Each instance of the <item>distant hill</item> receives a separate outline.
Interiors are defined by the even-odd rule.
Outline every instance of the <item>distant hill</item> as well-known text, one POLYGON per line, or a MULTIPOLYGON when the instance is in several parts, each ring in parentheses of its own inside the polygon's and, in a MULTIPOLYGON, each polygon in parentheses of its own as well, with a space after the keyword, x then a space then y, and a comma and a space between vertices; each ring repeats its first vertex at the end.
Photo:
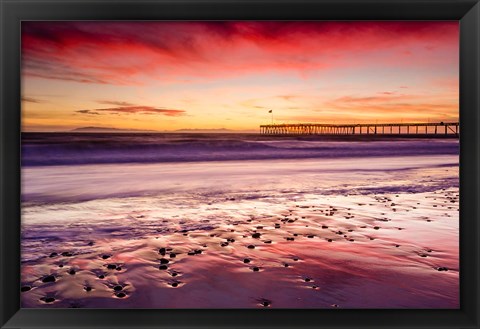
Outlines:
POLYGON ((156 132, 158 131, 150 130, 146 130, 126 129, 113 128, 97 127, 81 127, 72 130, 69 132, 76 132, 83 133, 81 132, 88 133, 109 133, 109 132, 113 133, 118 132, 116 133, 123 132, 127 133, 136 132, 156 132))

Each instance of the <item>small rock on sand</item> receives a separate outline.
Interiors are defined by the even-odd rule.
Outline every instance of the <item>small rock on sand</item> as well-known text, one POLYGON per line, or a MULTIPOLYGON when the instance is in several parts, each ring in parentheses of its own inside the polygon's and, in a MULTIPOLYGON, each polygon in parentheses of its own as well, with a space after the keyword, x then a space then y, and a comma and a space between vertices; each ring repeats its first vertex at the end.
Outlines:
POLYGON ((49 275, 45 277, 42 280, 42 282, 46 283, 51 282, 55 282, 56 280, 55 276, 51 275, 49 275))

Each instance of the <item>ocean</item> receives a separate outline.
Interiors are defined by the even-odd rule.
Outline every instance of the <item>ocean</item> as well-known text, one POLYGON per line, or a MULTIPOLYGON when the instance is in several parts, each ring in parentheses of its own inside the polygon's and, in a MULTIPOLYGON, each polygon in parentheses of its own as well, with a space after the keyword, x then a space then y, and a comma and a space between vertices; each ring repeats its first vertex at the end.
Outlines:
POLYGON ((22 138, 22 286, 30 288, 22 294, 22 307, 240 308, 270 307, 289 308, 458 308, 458 260, 459 144, 458 139, 374 138, 338 138, 315 136, 279 137, 250 134, 162 134, 23 133, 22 138), (50 274, 57 278, 54 283, 41 281, 50 274), (166 249, 176 257, 164 260, 166 249), (123 296, 111 287, 122 285, 123 296))

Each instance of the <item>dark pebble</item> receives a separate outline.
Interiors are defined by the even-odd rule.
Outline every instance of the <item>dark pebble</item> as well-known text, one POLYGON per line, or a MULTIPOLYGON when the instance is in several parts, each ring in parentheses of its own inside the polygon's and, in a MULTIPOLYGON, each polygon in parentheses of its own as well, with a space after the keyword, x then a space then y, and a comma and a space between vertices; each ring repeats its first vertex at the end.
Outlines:
POLYGON ((293 258, 294 261, 298 261, 300 259, 296 257, 293 258))
POLYGON ((236 241, 232 238, 230 238, 226 240, 231 243, 235 242, 236 241))
POLYGON ((285 263, 284 266, 285 267, 289 267, 289 264, 285 263))
POLYGON ((419 254, 420 257, 427 257, 427 255, 425 254, 419 254))
POLYGON ((229 245, 229 243, 227 242, 222 242, 220 245, 223 247, 225 247, 229 245))
POLYGON ((264 242, 264 243, 269 244, 273 243, 272 242, 272 240, 267 240, 265 241, 264 242))
POLYGON ((87 286, 85 288, 84 286, 84 290, 87 292, 89 292, 93 289, 91 287, 87 286))
POLYGON ((275 224, 275 228, 277 229, 281 227, 280 224, 275 224))
POLYGON ((377 226, 374 227, 375 230, 379 230, 381 228, 377 226))
POLYGON ((161 259, 160 260, 160 264, 168 264, 169 262, 169 260, 164 258, 163 258, 161 259))
POLYGON ((160 248, 159 251, 160 254, 165 255, 166 251, 166 248, 160 248))
POLYGON ((296 237, 299 235, 296 233, 292 234, 296 237))
POLYGON ((121 267, 117 267, 116 269, 117 271, 121 271, 123 269, 121 267))
POLYGON ((308 277, 304 279, 306 283, 307 282, 310 282, 311 280, 311 278, 308 278, 308 277))
POLYGON ((55 298, 53 297, 45 297, 43 300, 47 303, 51 303, 55 301, 55 298))
POLYGON ((328 229, 328 226, 324 225, 322 225, 322 229, 328 229))
POLYGON ((57 265, 61 268, 63 268, 65 266, 62 264, 57 265))
POLYGON ((253 249, 256 247, 253 245, 248 245, 247 248, 249 249, 253 249))
POLYGON ((328 242, 332 242, 334 240, 330 239, 327 239, 328 242))
POLYGON ((114 292, 115 291, 119 291, 123 290, 123 286, 119 285, 117 285, 113 287, 114 292))
POLYGON ((76 273, 77 272, 73 269, 71 269, 68 273, 71 275, 75 275, 76 273))
POLYGON ((260 304, 262 304, 262 306, 267 307, 271 305, 271 302, 269 301, 264 301, 260 304))
POLYGON ((66 257, 70 257, 74 255, 70 252, 62 252, 61 255, 66 257))
POLYGON ((161 270, 167 270, 168 268, 168 266, 166 265, 160 265, 159 268, 161 270))
POLYGON ((52 252, 49 257, 51 257, 52 258, 57 256, 58 254, 56 252, 52 252))
POLYGON ((175 258, 176 256, 176 254, 174 253, 170 253, 170 258, 175 258))
POLYGON ((247 258, 246 258, 242 261, 245 263, 250 263, 251 260, 247 258))
POLYGON ((115 294, 117 296, 115 297, 122 298, 126 297, 126 294, 123 292, 120 292, 115 294))
POLYGON ((99 275, 98 278, 103 279, 106 277, 103 275, 99 275))
POLYGON ((177 276, 179 274, 175 272, 172 272, 171 275, 173 277, 177 276))
POLYGON ((175 282, 171 284, 172 286, 173 287, 177 287, 179 285, 177 284, 179 283, 175 282))
POLYGON ((93 240, 92 242, 91 240, 90 243, 89 241, 87 245, 89 246, 93 246, 94 244, 93 240))
POLYGON ((397 246, 397 248, 401 246, 399 245, 395 245, 396 248, 397 246))
POLYGON ((118 267, 114 264, 108 264, 107 267, 109 269, 115 269, 118 267))
POLYGON ((259 233, 253 233, 252 236, 252 238, 260 238, 261 234, 259 233))
POLYGON ((448 271, 448 268, 446 267, 441 267, 437 268, 437 271, 448 271))
POLYGON ((290 237, 287 237, 286 240, 289 241, 294 241, 294 238, 290 237))
POLYGON ((51 282, 55 282, 56 280, 55 276, 51 275, 47 276, 42 279, 42 282, 46 283, 51 282))
POLYGON ((198 249, 194 251, 196 255, 197 254, 202 254, 202 250, 198 249))
POLYGON ((310 238, 314 238, 314 235, 309 235, 306 237, 310 238))
POLYGON ((102 259, 107 259, 111 257, 111 255, 104 254, 103 256, 102 254, 102 259))
POLYGON ((29 286, 22 286, 21 288, 21 292, 25 292, 31 290, 31 287, 29 286))
POLYGON ((260 269, 258 267, 254 267, 251 269, 255 272, 258 272, 260 269))

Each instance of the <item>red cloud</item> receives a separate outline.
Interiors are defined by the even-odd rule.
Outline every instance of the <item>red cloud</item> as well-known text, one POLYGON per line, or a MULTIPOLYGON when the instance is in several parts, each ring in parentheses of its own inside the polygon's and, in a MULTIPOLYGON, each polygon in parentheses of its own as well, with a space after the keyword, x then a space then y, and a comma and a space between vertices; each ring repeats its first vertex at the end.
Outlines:
POLYGON ((235 75, 253 74, 265 71, 290 71, 302 74, 329 68, 362 67, 366 65, 421 66, 443 67, 458 62, 458 22, 243 22, 22 22, 22 62, 24 75, 52 79, 102 84, 137 84, 145 77, 169 81, 174 80, 216 78, 235 75))

